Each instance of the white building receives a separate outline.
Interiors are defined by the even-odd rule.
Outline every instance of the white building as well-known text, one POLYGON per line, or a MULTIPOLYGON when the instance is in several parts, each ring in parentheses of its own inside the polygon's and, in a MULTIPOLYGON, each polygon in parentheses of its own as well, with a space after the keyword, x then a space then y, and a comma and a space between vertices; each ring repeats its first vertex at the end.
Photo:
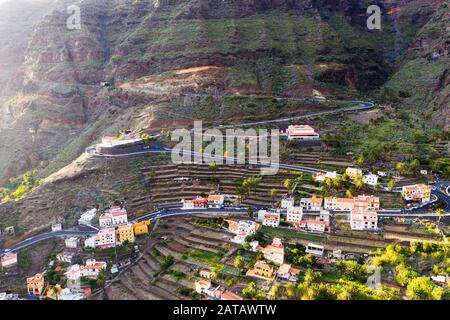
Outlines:
POLYGON ((274 227, 278 227, 280 222, 280 213, 267 213, 264 215, 264 219, 262 223, 265 226, 274 227))
POLYGON ((0 267, 4 268, 8 268, 13 266, 17 264, 18 262, 18 257, 17 253, 11 252, 7 252, 9 253, 5 253, 0 259, 0 267))
POLYGON ((319 215, 318 220, 322 221, 328 224, 329 226, 330 220, 330 212, 327 210, 321 210, 319 215))
POLYGON ((276 264, 280 265, 284 263, 284 256, 285 252, 284 247, 280 239, 276 238, 274 238, 272 244, 265 247, 259 247, 258 250, 260 251, 264 254, 264 258, 276 264))
POLYGON ((75 237, 70 237, 65 239, 65 244, 66 248, 69 248, 74 249, 78 247, 80 241, 79 238, 75 237))
POLYGON ((378 179, 379 179, 378 175, 377 175, 370 173, 371 174, 364 175, 363 178, 363 183, 368 184, 366 185, 374 186, 378 183, 378 179))
POLYGON ((96 244, 96 240, 97 236, 95 235, 96 236, 87 237, 89 238, 85 239, 84 243, 84 247, 87 248, 95 248, 96 244))
POLYGON ((58 300, 81 300, 85 298, 85 295, 73 291, 69 288, 65 288, 57 295, 58 300))
POLYGON ((112 219, 112 225, 114 226, 127 225, 128 223, 128 218, 127 211, 118 207, 114 207, 112 208, 111 208, 110 212, 112 219))
POLYGON ((183 199, 181 200, 182 204, 182 210, 190 210, 195 208, 194 203, 195 202, 191 199, 189 199, 187 200, 183 199))
POLYGON ((313 179, 318 182, 322 182, 325 181, 326 178, 333 179, 335 179, 338 175, 336 171, 331 171, 333 172, 322 172, 318 173, 313 176, 313 179))
POLYGON ((316 140, 320 139, 320 135, 316 132, 315 133, 315 129, 308 125, 290 125, 286 131, 288 138, 288 140, 316 140))
POLYGON ((82 225, 90 225, 95 217, 97 213, 97 209, 94 208, 94 209, 89 210, 82 214, 78 221, 79 224, 82 225))
POLYGON ((209 208, 223 208, 225 199, 224 195, 209 195, 207 199, 209 208))
POLYGON ((51 231, 54 232, 63 230, 62 229, 62 224, 60 223, 53 223, 51 227, 51 231))
POLYGON ((301 221, 303 217, 303 211, 302 207, 292 207, 288 209, 287 212, 286 222, 291 223, 293 223, 301 221))
POLYGON ((103 229, 99 230, 99 231, 95 237, 95 247, 104 248, 106 248, 115 247, 116 243, 116 233, 114 228, 105 228, 107 229, 103 229))
POLYGON ((350 219, 351 229, 354 230, 373 230, 377 229, 378 217, 377 212, 375 211, 371 211, 360 209, 356 209, 358 210, 352 210, 351 212, 350 219))
POLYGON ((69 263, 69 264, 73 263, 75 258, 75 254, 71 252, 66 252, 64 251, 56 255, 56 259, 61 262, 69 263))
POLYGON ((311 243, 309 243, 306 248, 305 252, 313 255, 318 257, 322 257, 324 252, 324 246, 322 245, 311 243))
POLYGON ((326 231, 327 225, 325 222, 318 220, 302 220, 302 221, 295 223, 294 226, 298 229, 304 230, 306 231, 319 233, 323 233, 326 231))
POLYGON ((261 222, 264 220, 265 213, 266 214, 269 212, 266 210, 260 210, 258 211, 257 220, 261 222))
POLYGON ((302 198, 300 201, 300 206, 306 211, 319 211, 322 209, 322 205, 323 199, 320 197, 314 196, 310 198, 302 198))
POLYGON ((74 281, 78 281, 81 277, 85 277, 93 279, 97 278, 101 270, 106 269, 108 263, 104 262, 98 262, 94 259, 88 259, 85 266, 80 265, 76 264, 71 266, 67 268, 67 272, 65 274, 68 280, 74 281))
POLYGON ((283 198, 281 201, 281 208, 284 209, 288 209, 294 206, 295 204, 295 199, 293 197, 289 197, 287 198, 283 198))

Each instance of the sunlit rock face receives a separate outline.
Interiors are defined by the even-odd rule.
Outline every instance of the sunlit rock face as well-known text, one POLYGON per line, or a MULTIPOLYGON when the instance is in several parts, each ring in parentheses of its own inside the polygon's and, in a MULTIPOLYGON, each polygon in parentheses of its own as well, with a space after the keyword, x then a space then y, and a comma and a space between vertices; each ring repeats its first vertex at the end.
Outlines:
MULTIPOLYGON (((179 89, 221 91, 232 93, 271 94, 297 96, 312 95, 315 90, 327 96, 351 97, 383 85, 407 62, 419 55, 425 59, 445 59, 447 50, 443 41, 436 45, 434 34, 424 29, 428 23, 445 23, 445 14, 440 16, 435 12, 446 2, 436 0, 372 1, 382 9, 382 29, 369 31, 366 25, 367 16, 365 3, 355 0, 200 0, 196 1, 174 0, 79 0, 81 29, 67 29, 68 7, 74 5, 73 0, 14 0, 0 4, 0 173, 0 183, 20 174, 25 170, 34 167, 42 160, 52 160, 73 141, 80 151, 97 137, 93 133, 78 142, 80 134, 90 130, 97 118, 105 113, 112 105, 130 108, 142 98, 121 92, 109 92, 98 85, 105 80, 119 86, 146 77, 177 93, 179 89), (170 72, 206 67, 169 80, 170 72)), ((438 83, 433 83, 436 92, 441 92, 449 76, 441 72, 438 83)), ((435 102, 440 110, 445 97, 438 94, 435 102)), ((154 122, 166 123, 161 118, 154 122)), ((63 164, 72 159, 68 156, 63 164)))

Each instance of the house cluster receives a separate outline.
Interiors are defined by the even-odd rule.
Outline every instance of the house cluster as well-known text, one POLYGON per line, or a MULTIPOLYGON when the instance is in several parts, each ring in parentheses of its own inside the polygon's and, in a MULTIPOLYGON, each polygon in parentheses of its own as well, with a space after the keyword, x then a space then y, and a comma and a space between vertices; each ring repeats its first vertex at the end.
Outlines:
POLYGON ((201 209, 211 208, 215 208, 219 209, 224 207, 225 200, 225 196, 220 194, 211 193, 211 194, 206 197, 198 196, 193 199, 183 199, 182 202, 182 209, 184 210, 201 209))
MULTIPOLYGON (((350 167, 346 168, 345 174, 353 181, 360 177, 361 178, 362 178, 363 183, 372 186, 378 185, 377 184, 379 180, 379 175, 369 172, 368 174, 364 174, 363 170, 358 168, 355 168, 350 167)), ((334 179, 339 176, 335 171, 331 172, 322 172, 318 173, 313 176, 314 180, 318 182, 322 182, 326 180, 325 179, 329 178, 330 179, 334 179)))
POLYGON ((350 211, 350 225, 353 230, 372 230, 377 229, 378 223, 378 217, 377 212, 380 208, 380 200, 378 197, 363 195, 350 198, 328 197, 323 198, 316 196, 309 198, 302 198, 297 206, 294 197, 286 197, 281 200, 281 209, 276 212, 270 212, 266 210, 259 210, 257 219, 265 226, 274 227, 278 227, 285 213, 284 221, 299 230, 316 233, 323 233, 329 231, 330 223, 330 211, 350 211))
POLYGON ((418 202, 424 203, 429 202, 430 202, 431 198, 431 187, 425 184, 414 184, 416 185, 411 185, 403 186, 402 189, 402 196, 405 201, 418 202))
POLYGON ((282 281, 290 281, 295 282, 299 276, 300 270, 293 267, 289 264, 284 263, 285 249, 280 239, 274 237, 272 244, 263 247, 258 245, 257 240, 255 245, 251 244, 255 251, 262 252, 265 260, 257 261, 253 267, 246 272, 247 276, 259 279, 271 281, 276 279, 282 281))
POLYGON ((119 207, 112 207, 110 210, 100 215, 99 220, 100 229, 97 234, 85 240, 84 245, 87 248, 98 248, 105 249, 115 247, 115 246, 124 244, 125 242, 134 243, 136 235, 144 234, 148 233, 148 225, 151 223, 148 221, 132 224, 128 220, 128 214, 126 210, 119 207))
POLYGON ((259 229, 261 225, 258 223, 254 221, 250 220, 237 220, 229 219, 225 221, 228 223, 228 231, 234 234, 235 234, 235 236, 231 241, 235 243, 241 244, 245 242, 246 237, 253 234, 259 229))
MULTIPOLYGON (((26 279, 27 293, 30 297, 31 296, 56 300, 81 300, 91 293, 91 288, 81 288, 82 284, 82 278, 91 279, 97 279, 102 270, 106 270, 107 266, 106 262, 97 261, 94 259, 88 259, 84 265, 76 264, 70 265, 64 275, 67 279, 67 288, 62 289, 60 285, 53 286, 45 285, 45 273, 39 273, 26 279)), ((57 266, 54 271, 61 271, 61 266, 57 266)))

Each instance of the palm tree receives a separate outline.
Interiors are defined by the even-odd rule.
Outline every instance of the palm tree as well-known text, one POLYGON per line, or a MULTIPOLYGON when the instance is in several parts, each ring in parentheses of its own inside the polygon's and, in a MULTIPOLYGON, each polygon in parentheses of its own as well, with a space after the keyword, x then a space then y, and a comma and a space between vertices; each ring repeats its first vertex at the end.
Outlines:
POLYGON ((445 210, 441 208, 439 208, 435 210, 435 214, 439 215, 438 216, 438 227, 439 227, 442 217, 446 216, 445 215, 445 210))
POLYGON ((274 188, 272 188, 269 192, 270 197, 271 195, 272 201, 273 201, 275 197, 276 197, 278 193, 276 189, 274 188))
POLYGON ((293 185, 292 180, 288 178, 284 180, 283 185, 288 191, 288 195, 289 194, 291 189, 293 185))

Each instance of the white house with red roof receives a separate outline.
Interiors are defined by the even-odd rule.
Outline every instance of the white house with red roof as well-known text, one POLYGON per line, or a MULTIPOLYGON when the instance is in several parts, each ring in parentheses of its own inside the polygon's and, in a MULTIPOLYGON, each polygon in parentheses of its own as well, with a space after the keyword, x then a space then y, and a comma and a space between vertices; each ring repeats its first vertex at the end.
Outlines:
POLYGON ((263 253, 264 254, 264 258, 276 264, 280 265, 284 263, 284 256, 285 252, 284 247, 280 239, 278 238, 274 238, 272 244, 265 247, 257 247, 257 250, 263 253))
POLYGON ((350 217, 350 221, 351 229, 354 230, 376 230, 378 227, 378 215, 376 211, 372 211, 361 209, 356 209, 351 211, 350 217))
POLYGON ((0 257, 0 266, 3 268, 8 268, 13 266, 17 264, 18 262, 18 258, 17 253, 11 252, 9 252, 0 257))
POLYGON ((265 213, 264 216, 262 223, 265 226, 274 227, 278 227, 280 223, 280 213, 277 213, 274 212, 270 213, 265 213))
POLYGON ((294 223, 299 222, 303 219, 303 208, 301 207, 292 207, 287 210, 286 222, 290 223, 294 223))
POLYGON ((87 259, 85 266, 80 265, 76 264, 71 266, 67 268, 67 270, 65 274, 68 280, 74 281, 78 281, 81 277, 85 277, 95 279, 97 278, 101 270, 106 269, 107 263, 105 262, 97 261, 94 259, 87 259))

